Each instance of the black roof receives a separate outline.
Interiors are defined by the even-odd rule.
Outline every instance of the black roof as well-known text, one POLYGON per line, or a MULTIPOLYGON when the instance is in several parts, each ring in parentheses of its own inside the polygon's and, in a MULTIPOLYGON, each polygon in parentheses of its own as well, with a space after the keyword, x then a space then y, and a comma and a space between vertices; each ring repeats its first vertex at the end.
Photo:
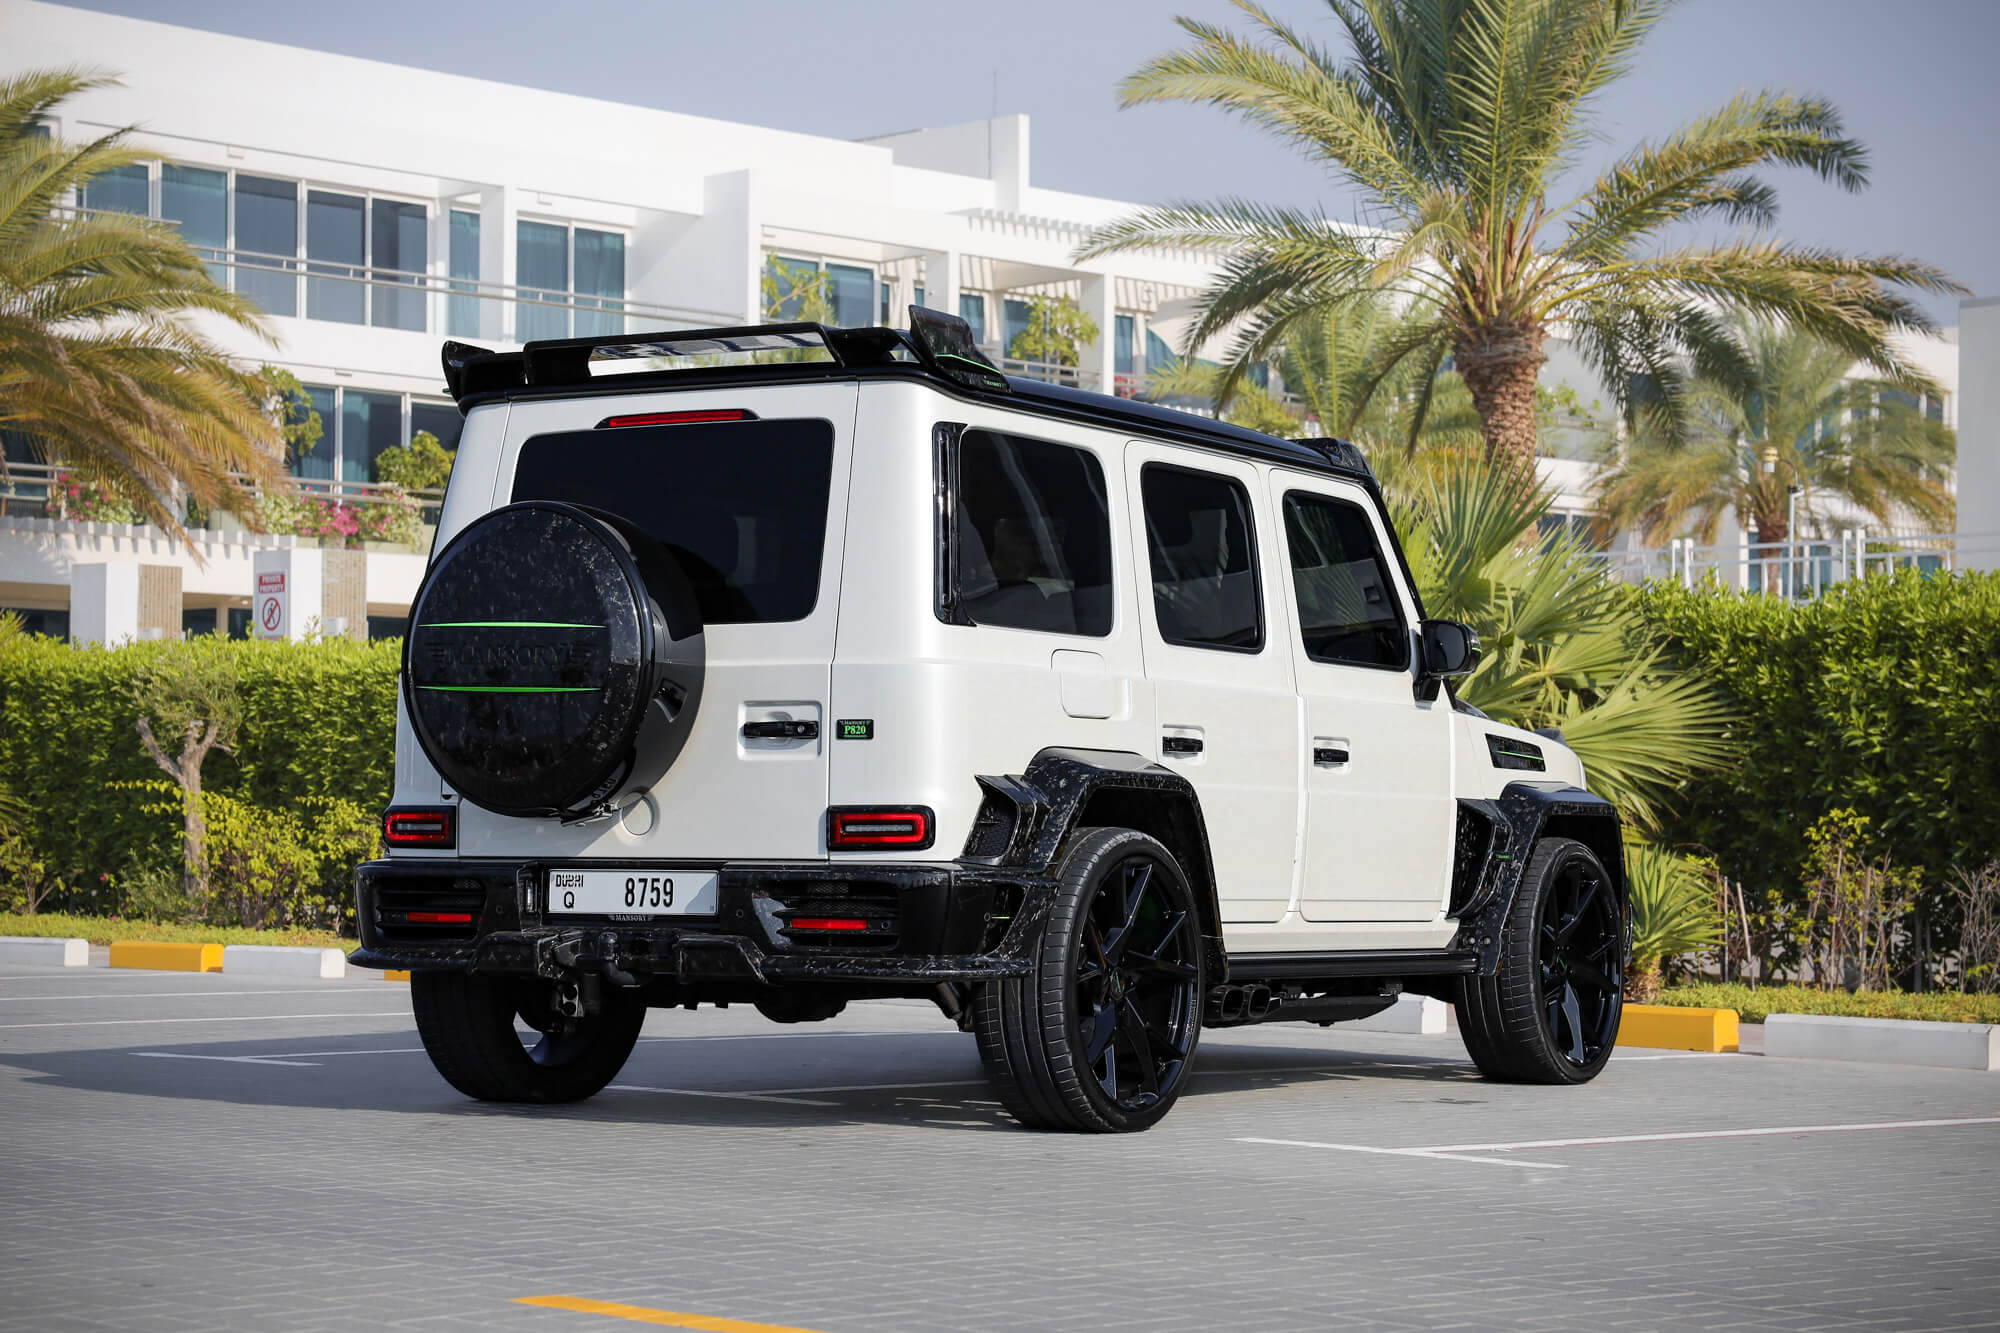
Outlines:
POLYGON ((485 402, 610 395, 668 388, 858 379, 920 379, 957 397, 1044 416, 1124 429, 1364 481, 1374 490, 1373 475, 1355 444, 1331 438, 1288 440, 1148 402, 1000 374, 989 365, 969 366, 961 356, 935 355, 922 339, 892 328, 834 329, 806 322, 734 328, 676 331, 532 342, 518 352, 500 353, 453 341, 443 345, 445 379, 462 412, 485 402), (592 376, 592 361, 666 354, 692 360, 704 346, 729 351, 768 350, 774 346, 825 351, 823 359, 734 365, 703 365, 592 376))

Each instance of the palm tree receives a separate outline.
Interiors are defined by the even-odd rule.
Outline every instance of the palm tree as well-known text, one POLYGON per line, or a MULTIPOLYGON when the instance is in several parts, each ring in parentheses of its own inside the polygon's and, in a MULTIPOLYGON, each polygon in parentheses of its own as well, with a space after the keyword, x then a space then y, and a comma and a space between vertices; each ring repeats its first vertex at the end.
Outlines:
POLYGON ((1954 508, 1948 477, 1956 455, 1954 432, 1921 412, 1896 384, 1873 378, 1848 378, 1853 364, 1844 352, 1802 331, 1760 321, 1740 321, 1733 332, 1747 349, 1756 387, 1748 395, 1706 380, 1696 380, 1689 391, 1688 432, 1684 441, 1644 431, 1627 444, 1623 459, 1607 478, 1600 499, 1607 519, 1619 527, 1637 526, 1650 540, 1686 534, 1713 542, 1722 514, 1732 510, 1753 526, 1763 543, 1790 539, 1787 486, 1801 485, 1800 513, 1817 527, 1823 517, 1815 497, 1836 496, 1886 525, 1910 517, 1937 530, 1950 527, 1954 508))
POLYGON ((1617 803, 1629 821, 1642 828, 1657 826, 1659 808, 1692 773, 1725 765, 1730 757, 1721 736, 1730 714, 1705 679, 1671 660, 1664 637, 1645 628, 1631 590, 1570 536, 1537 540, 1537 526, 1552 497, 1473 460, 1436 468, 1392 507, 1405 552, 1428 614, 1467 622, 1476 629, 1486 650, 1476 670, 1455 693, 1496 720, 1528 728, 1557 727, 1585 764, 1591 788, 1617 803))
POLYGON ((217 284, 198 255, 169 224, 118 214, 84 214, 65 206, 72 192, 96 175, 151 156, 127 145, 125 129, 77 145, 57 140, 41 130, 42 116, 71 95, 112 81, 77 69, 26 73, 0 81, 0 428, 24 438, 44 457, 133 504, 150 520, 178 537, 186 535, 169 498, 178 482, 200 507, 250 513, 255 496, 231 480, 234 473, 264 484, 282 483, 276 429, 263 410, 268 391, 254 374, 239 369, 186 318, 201 313, 263 336, 265 329, 253 303, 217 284))
MULTIPOLYGON (((1327 305, 1294 322, 1271 352, 1270 362, 1318 431, 1359 443, 1389 490, 1398 490, 1420 455, 1462 458, 1480 450, 1480 423, 1462 379, 1450 370, 1422 376, 1412 364, 1385 365, 1409 322, 1390 299, 1372 291, 1327 305)), ((1186 357, 1148 375, 1149 397, 1184 396, 1216 401, 1226 419, 1261 430, 1282 408, 1274 397, 1252 382, 1232 383, 1227 368, 1186 357)))
POLYGON ((1226 369, 1233 379, 1269 354, 1301 319, 1359 290, 1404 292, 1420 314, 1391 347, 1383 373, 1408 365, 1425 378, 1451 357, 1479 412, 1487 456, 1522 474, 1536 456, 1535 382, 1549 335, 1565 332, 1627 413, 1640 408, 1671 429, 1684 399, 1684 363, 1725 383, 1743 384, 1747 367, 1716 311, 1735 308, 1787 321, 1906 387, 1923 380, 1890 346, 1892 330, 1930 330, 1933 324, 1903 290, 1960 293, 1941 269, 1896 256, 1855 257, 1749 234, 1716 245, 1662 239, 1676 224, 1720 221, 1762 228, 1776 216, 1776 193, 1750 171, 1763 166, 1798 166, 1851 190, 1866 184, 1866 155, 1828 102, 1776 92, 1747 93, 1657 141, 1631 149, 1571 200, 1551 195, 1594 139, 1594 99, 1622 75, 1669 0, 1325 0, 1352 51, 1343 61, 1247 0, 1237 1, 1260 34, 1247 38, 1190 17, 1177 20, 1194 42, 1145 64, 1120 85, 1123 105, 1185 100, 1222 106, 1305 151, 1360 189, 1378 227, 1338 227, 1320 213, 1233 200, 1155 206, 1108 225, 1078 251, 1081 258, 1148 245, 1209 249, 1223 255, 1218 282, 1204 294, 1188 346, 1235 328, 1226 369), (1650 383, 1657 391, 1635 399, 1633 384, 1650 383))

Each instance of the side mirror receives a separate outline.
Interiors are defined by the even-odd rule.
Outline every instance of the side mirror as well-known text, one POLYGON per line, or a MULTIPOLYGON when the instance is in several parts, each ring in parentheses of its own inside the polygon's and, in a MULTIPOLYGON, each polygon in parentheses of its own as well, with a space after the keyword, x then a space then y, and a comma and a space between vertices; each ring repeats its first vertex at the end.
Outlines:
POLYGON ((1465 678, 1474 671, 1481 658, 1481 644, 1476 632, 1469 625, 1447 620, 1424 620, 1420 630, 1420 682, 1425 683, 1465 678))

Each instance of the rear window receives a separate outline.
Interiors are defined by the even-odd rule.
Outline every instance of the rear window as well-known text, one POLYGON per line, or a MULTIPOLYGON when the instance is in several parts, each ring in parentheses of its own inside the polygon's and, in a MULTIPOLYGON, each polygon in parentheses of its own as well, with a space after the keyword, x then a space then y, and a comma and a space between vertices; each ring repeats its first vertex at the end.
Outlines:
POLYGON ((825 420, 761 420, 588 430, 533 436, 521 446, 511 499, 560 501, 617 514, 669 547, 693 585, 704 623, 770 623, 804 619, 818 602, 835 435, 825 420))

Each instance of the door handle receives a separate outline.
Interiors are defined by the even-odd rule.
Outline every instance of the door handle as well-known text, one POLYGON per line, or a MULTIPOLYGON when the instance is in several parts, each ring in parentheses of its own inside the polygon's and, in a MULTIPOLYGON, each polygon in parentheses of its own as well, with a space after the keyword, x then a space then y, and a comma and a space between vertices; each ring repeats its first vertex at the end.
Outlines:
POLYGON ((1202 753, 1204 746, 1202 738, 1183 736, 1167 736, 1162 739, 1162 752, 1169 755, 1190 755, 1202 753))
POLYGON ((1347 764, 1350 758, 1349 751, 1343 748, 1327 747, 1316 747, 1312 753, 1315 766, 1338 766, 1347 764))
POLYGON ((747 722, 742 726, 741 735, 746 739, 800 740, 816 739, 819 734, 818 722, 814 720, 785 720, 776 720, 747 722))

